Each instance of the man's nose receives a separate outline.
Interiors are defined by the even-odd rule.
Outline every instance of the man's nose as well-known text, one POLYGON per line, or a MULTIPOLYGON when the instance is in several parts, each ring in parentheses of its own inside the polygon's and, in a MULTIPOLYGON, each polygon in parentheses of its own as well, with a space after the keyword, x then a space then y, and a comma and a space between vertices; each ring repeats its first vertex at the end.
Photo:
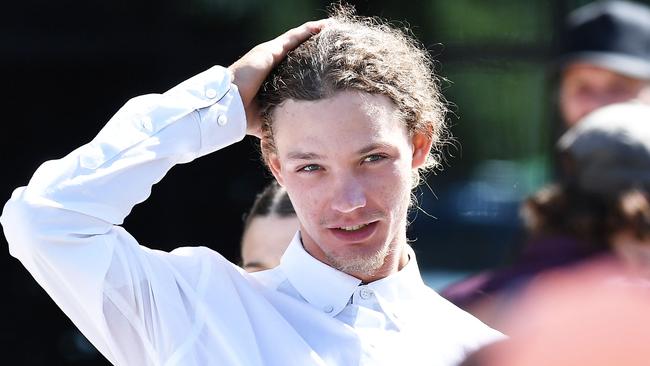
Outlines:
POLYGON ((366 205, 366 196, 363 184, 357 179, 353 177, 347 177, 349 178, 340 179, 333 189, 332 209, 344 213, 351 212, 366 205))

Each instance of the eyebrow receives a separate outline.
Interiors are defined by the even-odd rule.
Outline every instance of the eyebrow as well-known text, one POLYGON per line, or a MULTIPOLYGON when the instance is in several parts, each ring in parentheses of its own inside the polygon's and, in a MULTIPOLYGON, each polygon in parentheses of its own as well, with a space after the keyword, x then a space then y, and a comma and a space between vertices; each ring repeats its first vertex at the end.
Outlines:
MULTIPOLYGON (((316 153, 308 152, 303 152, 295 151, 287 153, 287 158, 291 160, 314 160, 323 159, 323 156, 316 153)), ((384 143, 372 143, 358 150, 357 153, 359 155, 363 155, 375 150, 385 148, 391 148, 391 145, 384 143)))
POLYGON ((373 143, 364 147, 357 151, 357 154, 362 155, 366 154, 372 151, 379 149, 388 149, 392 147, 391 145, 384 143, 373 143))
POLYGON ((291 160, 307 160, 322 159, 322 156, 319 155, 315 153, 307 152, 291 152, 287 154, 287 158, 291 160))

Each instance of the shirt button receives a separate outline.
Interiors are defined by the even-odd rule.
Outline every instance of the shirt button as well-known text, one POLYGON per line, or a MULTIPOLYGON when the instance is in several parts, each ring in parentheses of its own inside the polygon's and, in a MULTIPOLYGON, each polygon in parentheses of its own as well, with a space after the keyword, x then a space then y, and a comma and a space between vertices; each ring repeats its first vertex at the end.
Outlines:
POLYGON ((226 116, 222 114, 223 115, 219 115, 217 119, 217 123, 221 126, 223 126, 227 124, 227 118, 226 116))
POLYGON ((328 305, 323 308, 323 311, 327 313, 331 313, 334 309, 333 306, 328 305))
POLYGON ((212 99, 216 97, 217 95, 217 91, 214 89, 210 88, 205 91, 205 96, 208 98, 212 99))
POLYGON ((370 290, 364 287, 365 288, 361 288, 359 292, 360 297, 365 300, 370 298, 373 294, 372 290, 370 290))

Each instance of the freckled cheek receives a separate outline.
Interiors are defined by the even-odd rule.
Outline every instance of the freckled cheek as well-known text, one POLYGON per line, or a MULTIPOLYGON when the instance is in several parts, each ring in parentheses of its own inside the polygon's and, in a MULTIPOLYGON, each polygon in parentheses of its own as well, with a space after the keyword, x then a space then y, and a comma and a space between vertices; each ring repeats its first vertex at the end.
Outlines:
POLYGON ((287 191, 288 191, 293 205, 303 225, 311 225, 313 222, 318 223, 323 214, 323 210, 326 191, 326 187, 321 187, 316 184, 308 182, 287 182, 287 191))
POLYGON ((383 203, 382 206, 391 206, 385 208, 395 207, 409 196, 411 184, 410 169, 402 169, 397 164, 395 166, 368 177, 367 180, 366 191, 367 195, 372 197, 374 201, 383 203), (404 174, 405 171, 409 174, 404 174))

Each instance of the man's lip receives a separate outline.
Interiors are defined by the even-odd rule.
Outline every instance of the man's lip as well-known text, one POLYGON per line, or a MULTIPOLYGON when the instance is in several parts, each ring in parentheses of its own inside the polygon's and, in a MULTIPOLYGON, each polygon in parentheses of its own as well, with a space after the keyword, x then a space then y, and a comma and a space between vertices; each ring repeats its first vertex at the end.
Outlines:
POLYGON ((339 229, 345 227, 351 227, 363 225, 369 225, 378 222, 378 220, 373 220, 375 221, 352 222, 348 222, 340 224, 331 225, 333 224, 331 224, 326 227, 329 229, 339 229))
MULTIPOLYGON (((329 228, 330 233, 339 240, 345 242, 352 243, 356 243, 361 242, 368 239, 374 234, 378 227, 378 221, 374 221, 367 224, 363 227, 357 230, 352 231, 348 231, 344 230, 339 227, 329 228)), ((345 227, 356 226, 356 225, 343 226, 345 227)))

